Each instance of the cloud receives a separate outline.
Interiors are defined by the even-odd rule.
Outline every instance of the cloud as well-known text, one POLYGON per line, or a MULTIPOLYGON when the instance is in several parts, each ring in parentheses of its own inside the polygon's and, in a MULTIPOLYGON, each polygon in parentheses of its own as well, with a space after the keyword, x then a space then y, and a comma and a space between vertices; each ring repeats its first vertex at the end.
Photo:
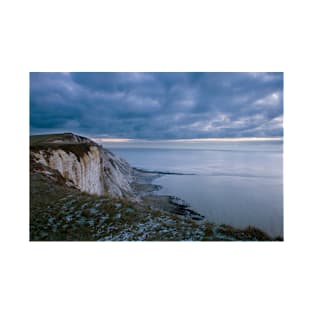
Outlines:
POLYGON ((30 123, 31 133, 70 131, 94 137, 114 137, 144 139, 164 139, 230 137, 252 137, 282 136, 283 132, 282 122, 283 110, 283 73, 118 73, 30 73, 30 123))

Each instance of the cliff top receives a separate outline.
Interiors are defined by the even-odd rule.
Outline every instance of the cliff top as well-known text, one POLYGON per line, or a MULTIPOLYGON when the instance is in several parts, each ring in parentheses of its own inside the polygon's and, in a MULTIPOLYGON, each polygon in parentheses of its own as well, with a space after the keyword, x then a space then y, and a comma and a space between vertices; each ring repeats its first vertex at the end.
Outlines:
POLYGON ((37 152, 41 150, 45 151, 49 151, 58 149, 62 150, 66 152, 71 152, 77 156, 78 160, 90 151, 90 146, 97 146, 97 144, 89 139, 85 137, 79 136, 72 133, 61 133, 59 134, 54 134, 36 135, 30 136, 30 151, 37 152))
POLYGON ((52 134, 34 135, 30 136, 30 147, 32 147, 45 144, 45 145, 52 144, 75 144, 84 143, 95 144, 94 142, 89 139, 88 138, 73 134, 74 133, 60 133, 58 134, 52 134))

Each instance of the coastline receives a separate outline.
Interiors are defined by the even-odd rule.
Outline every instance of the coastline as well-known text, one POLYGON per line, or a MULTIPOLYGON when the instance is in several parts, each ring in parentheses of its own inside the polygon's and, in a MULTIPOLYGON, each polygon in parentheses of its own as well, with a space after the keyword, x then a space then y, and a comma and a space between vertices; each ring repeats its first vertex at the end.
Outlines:
POLYGON ((204 220, 205 217, 199 213, 194 209, 184 200, 174 196, 170 195, 158 195, 153 192, 163 189, 161 185, 152 184, 154 180, 161 177, 165 175, 193 175, 195 174, 190 174, 167 172, 154 171, 135 168, 133 168, 133 172, 135 179, 132 185, 138 196, 138 200, 153 209, 161 209, 167 212, 191 218, 193 220, 197 221, 204 220))
POLYGON ((169 195, 159 195, 154 193, 163 187, 153 183, 155 179, 167 175, 185 175, 181 173, 176 173, 144 170, 133 168, 124 160, 116 156, 111 152, 95 145, 86 138, 71 134, 59 134, 31 138, 30 153, 30 241, 140 241, 144 240, 153 241, 268 241, 284 240, 282 237, 271 237, 263 231, 252 226, 241 229, 233 227, 229 225, 212 223, 201 215, 182 199, 169 195), (102 183, 100 187, 106 192, 97 193, 84 187, 94 186, 97 181, 102 183), (88 184, 81 185, 80 181, 89 178, 88 184), (44 148, 37 143, 45 143, 44 148), (104 164, 104 173, 100 170, 104 164), (57 165, 62 164, 62 169, 57 165), (56 163, 55 158, 60 161, 56 163))
POLYGON ((273 238, 269 240, 283 241, 283 236, 279 236, 273 237, 271 236, 263 230, 253 225, 249 225, 243 229, 226 224, 216 224, 211 222, 204 216, 199 213, 196 209, 192 207, 184 200, 175 196, 169 195, 159 195, 154 193, 163 188, 161 185, 153 184, 154 180, 166 175, 196 175, 194 174, 189 174, 158 171, 139 169, 134 167, 133 172, 135 179, 132 185, 136 192, 139 198, 138 199, 143 205, 149 207, 153 210, 161 210, 165 212, 184 217, 192 220, 196 223, 210 223, 215 230, 220 234, 224 234, 226 239, 230 236, 237 237, 238 240, 245 240, 247 235, 247 234, 263 238, 273 238))

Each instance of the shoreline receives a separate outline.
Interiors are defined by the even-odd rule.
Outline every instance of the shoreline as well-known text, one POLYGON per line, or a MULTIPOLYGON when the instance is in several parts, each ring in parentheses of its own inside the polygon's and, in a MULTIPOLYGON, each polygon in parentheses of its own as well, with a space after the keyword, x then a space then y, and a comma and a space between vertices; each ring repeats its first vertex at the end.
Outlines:
POLYGON ((135 180, 133 183, 133 187, 138 195, 139 201, 149 206, 153 209, 161 209, 167 212, 190 218, 195 221, 200 221, 205 219, 205 217, 192 208, 186 201, 175 196, 169 195, 160 195, 153 193, 163 188, 161 185, 158 185, 151 183, 156 179, 161 177, 165 175, 196 175, 194 174, 188 174, 168 172, 156 171, 145 170, 143 169, 133 168, 134 172, 135 180))
POLYGON ((191 219, 195 222, 207 222, 218 227, 225 228, 225 234, 231 235, 231 233, 240 234, 247 229, 252 229, 263 233, 270 238, 276 238, 276 240, 283 240, 283 235, 271 236, 263 230, 253 225, 248 225, 245 229, 237 228, 235 226, 224 224, 217 224, 213 223, 191 206, 184 200, 178 197, 170 195, 161 195, 153 193, 163 188, 161 185, 153 184, 154 180, 165 175, 197 175, 195 174, 189 174, 147 170, 143 169, 133 168, 135 179, 133 187, 139 198, 139 202, 150 207, 153 210, 160 210, 191 219))

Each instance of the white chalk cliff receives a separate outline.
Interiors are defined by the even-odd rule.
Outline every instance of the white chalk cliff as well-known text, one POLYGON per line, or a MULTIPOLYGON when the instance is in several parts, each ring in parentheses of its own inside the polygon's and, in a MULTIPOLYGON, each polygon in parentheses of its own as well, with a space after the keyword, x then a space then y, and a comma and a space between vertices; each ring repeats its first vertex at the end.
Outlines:
POLYGON ((132 169, 126 161, 119 158, 109 151, 92 141, 86 138, 72 134, 68 134, 63 138, 56 140, 37 146, 31 150, 31 157, 34 162, 43 165, 45 170, 43 172, 47 175, 52 175, 48 169, 57 170, 62 176, 68 185, 74 186, 80 190, 91 194, 102 195, 108 194, 113 197, 129 197, 133 196, 133 191, 131 187, 132 177, 132 169))

